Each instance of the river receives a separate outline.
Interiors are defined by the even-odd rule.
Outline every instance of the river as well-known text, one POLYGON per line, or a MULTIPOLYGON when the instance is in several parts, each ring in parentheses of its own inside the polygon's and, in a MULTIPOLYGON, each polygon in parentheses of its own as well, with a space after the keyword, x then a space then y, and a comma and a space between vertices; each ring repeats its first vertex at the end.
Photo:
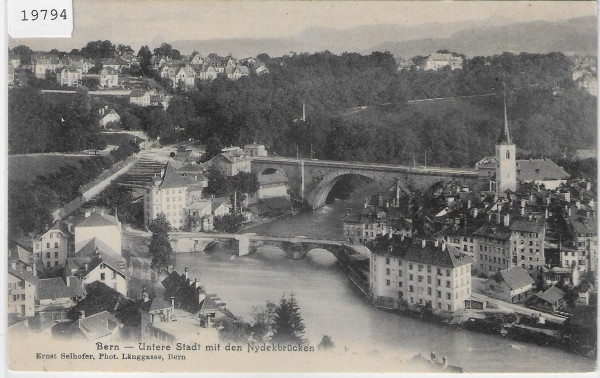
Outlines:
MULTIPOLYGON (((198 278, 209 292, 217 294, 227 305, 232 312, 248 321, 252 319, 253 307, 264 305, 267 300, 276 302, 283 296, 293 291, 300 306, 310 343, 315 346, 324 334, 329 335, 338 347, 347 346, 351 351, 372 352, 392 352, 405 359, 419 352, 427 355, 431 352, 448 356, 450 364, 461 366, 469 372, 577 372, 592 371, 595 367, 595 360, 554 349, 522 343, 496 336, 486 335, 424 322, 374 308, 352 284, 337 265, 334 256, 323 250, 312 250, 303 260, 289 260, 280 249, 264 247, 251 255, 239 258, 233 251, 221 249, 210 252, 177 254, 176 269, 181 272, 187 266, 191 278, 198 278)), ((338 200, 335 204, 269 225, 263 225, 247 231, 264 234, 331 238, 342 235, 339 220, 348 207, 356 204, 338 200)))

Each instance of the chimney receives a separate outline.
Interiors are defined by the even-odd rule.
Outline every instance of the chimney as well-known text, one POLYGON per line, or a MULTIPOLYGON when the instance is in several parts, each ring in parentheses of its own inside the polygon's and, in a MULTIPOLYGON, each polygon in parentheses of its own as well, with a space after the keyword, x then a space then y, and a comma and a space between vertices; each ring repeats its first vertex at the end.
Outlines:
POLYGON ((510 216, 508 213, 504 215, 504 226, 507 227, 510 225, 510 216))
POLYGON ((185 277, 186 281, 188 278, 188 269, 186 266, 184 270, 185 277))
POLYGON ((581 208, 581 204, 580 200, 576 200, 575 203, 575 207, 576 205, 577 209, 580 209, 581 208))
POLYGON ((32 272, 34 276, 37 276, 37 264, 35 258, 33 261, 33 270, 32 272))
POLYGON ((84 213, 84 217, 86 218, 90 216, 91 214, 91 209, 86 209, 84 213))
POLYGON ((442 241, 441 245, 441 249, 442 251, 446 249, 446 242, 444 241, 442 241))
POLYGON ((148 302, 150 299, 149 295, 146 288, 144 287, 143 286, 142 293, 142 298, 143 302, 148 302))
POLYGON ((546 205, 550 205, 550 200, 551 200, 549 195, 548 197, 547 195, 546 200, 546 205))
POLYGON ((520 201, 520 205, 523 209, 526 205, 526 201, 525 199, 521 199, 520 201))
POLYGON ((438 247, 439 243, 439 241, 440 240, 436 239, 434 245, 436 247, 438 247))
POLYGON ((591 182, 586 182, 586 190, 589 190, 587 191, 591 190, 591 182))
POLYGON ((467 204, 467 209, 470 209, 472 205, 472 203, 471 199, 468 199, 467 204))
POLYGON ((85 319, 86 315, 85 316, 85 311, 83 310, 81 310, 79 311, 80 315, 80 319, 85 319))
POLYGON ((383 197, 383 193, 379 193, 378 196, 378 205, 379 207, 383 207, 384 206, 383 197))
POLYGON ((85 263, 84 266, 85 271, 87 272, 89 268, 89 264, 87 263, 85 263))
POLYGON ((172 296, 170 297, 171 301, 171 308, 174 309, 175 307, 175 297, 172 296))
POLYGON ((422 241, 422 248, 425 248, 426 244, 426 240, 424 238, 422 241))
POLYGON ((571 216, 572 213, 571 208, 569 205, 568 210, 568 216, 571 216))
POLYGON ((548 219, 549 217, 549 211, 547 206, 545 209, 545 218, 548 219))
POLYGON ((390 228, 388 235, 388 239, 392 239, 393 234, 391 229, 390 228))
POLYGON ((564 195, 565 201, 570 202, 571 197, 570 194, 572 194, 568 191, 564 193, 564 195))
POLYGON ((16 261, 12 261, 11 264, 12 269, 15 270, 17 269, 17 263, 16 261))
POLYGON ((473 218, 476 218, 478 215, 478 209, 476 206, 473 210, 473 218))
POLYGON ((401 241, 404 241, 404 236, 405 238, 404 234, 401 234, 401 241))
POLYGON ((521 207, 520 210, 520 215, 523 216, 525 212, 525 208, 523 207, 521 207))
POLYGON ((71 283, 71 276, 66 276, 65 279, 67 287, 70 287, 71 283))

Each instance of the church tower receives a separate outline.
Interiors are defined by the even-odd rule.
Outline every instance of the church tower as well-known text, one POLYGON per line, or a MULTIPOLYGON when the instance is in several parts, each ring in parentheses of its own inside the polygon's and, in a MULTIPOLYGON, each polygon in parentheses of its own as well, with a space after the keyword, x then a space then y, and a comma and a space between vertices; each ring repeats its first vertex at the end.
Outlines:
POLYGON ((496 157, 497 161, 496 174, 496 193, 502 193, 508 190, 515 191, 517 186, 516 175, 516 147, 512 140, 508 126, 506 102, 506 94, 504 89, 504 125, 499 139, 496 145, 496 157))

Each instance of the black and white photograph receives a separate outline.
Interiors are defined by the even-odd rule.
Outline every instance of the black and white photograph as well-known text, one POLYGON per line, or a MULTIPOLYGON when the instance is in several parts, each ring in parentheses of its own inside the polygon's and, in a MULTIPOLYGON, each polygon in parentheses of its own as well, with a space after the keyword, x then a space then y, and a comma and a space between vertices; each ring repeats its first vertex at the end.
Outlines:
POLYGON ((595 1, 208 1, 186 0, 9 0, 3 66, 7 71, 2 146, 6 207, 4 226, 7 291, 5 335, 7 368, 13 372, 252 373, 594 373, 597 369, 598 226, 597 221, 597 60, 598 44, 597 5, 595 1))

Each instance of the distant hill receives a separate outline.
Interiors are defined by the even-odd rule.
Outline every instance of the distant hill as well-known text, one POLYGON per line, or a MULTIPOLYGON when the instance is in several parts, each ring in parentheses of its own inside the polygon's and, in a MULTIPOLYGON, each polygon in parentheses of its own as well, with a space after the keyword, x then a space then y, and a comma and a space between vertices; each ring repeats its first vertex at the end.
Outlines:
POLYGON ((389 51, 397 57, 407 58, 418 55, 427 55, 440 49, 446 49, 470 56, 480 55, 484 56, 497 54, 505 51, 516 53, 524 52, 537 53, 562 52, 566 54, 597 55, 597 17, 583 17, 560 22, 546 22, 542 21, 486 27, 479 27, 456 32, 447 38, 430 38, 393 42, 386 42, 364 50, 364 54, 374 51, 389 51))

